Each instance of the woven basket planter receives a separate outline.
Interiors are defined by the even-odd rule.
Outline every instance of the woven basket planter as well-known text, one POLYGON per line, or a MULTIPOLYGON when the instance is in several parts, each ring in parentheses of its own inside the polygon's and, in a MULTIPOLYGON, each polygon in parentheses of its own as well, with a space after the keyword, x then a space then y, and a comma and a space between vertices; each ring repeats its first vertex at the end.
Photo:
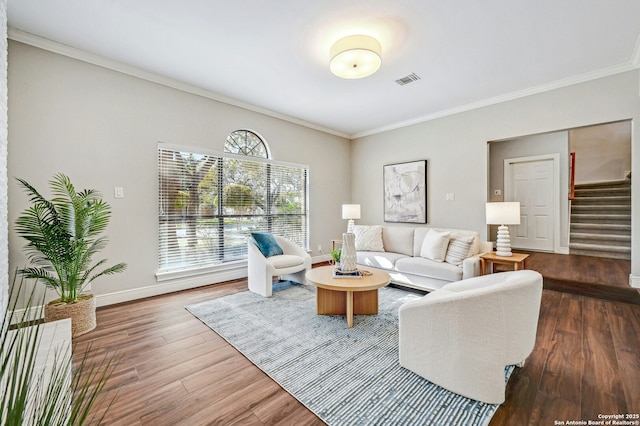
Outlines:
POLYGON ((48 303, 45 307, 45 323, 67 318, 71 318, 72 337, 76 337, 86 333, 92 330, 96 327, 96 313, 95 315, 96 306, 95 297, 91 294, 80 295, 76 303, 65 303, 57 299, 48 303))

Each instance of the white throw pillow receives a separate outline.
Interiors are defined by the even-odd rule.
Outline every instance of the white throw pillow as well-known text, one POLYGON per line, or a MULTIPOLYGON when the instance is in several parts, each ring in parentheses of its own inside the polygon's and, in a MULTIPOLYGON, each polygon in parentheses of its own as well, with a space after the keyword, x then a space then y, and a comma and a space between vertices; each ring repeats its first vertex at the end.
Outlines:
POLYGON ((384 252, 384 249, 382 237, 382 226, 378 225, 369 226, 363 225, 354 225, 353 232, 355 235, 355 245, 357 251, 365 251, 384 252))
POLYGON ((425 238, 421 247, 420 256, 432 260, 439 262, 443 262, 446 254, 450 238, 450 232, 441 232, 430 229, 425 238))
POLYGON ((445 262, 458 266, 462 265, 463 261, 468 257, 469 253, 474 237, 472 236, 467 236, 465 237, 455 237, 450 239, 448 247, 445 258, 445 262))

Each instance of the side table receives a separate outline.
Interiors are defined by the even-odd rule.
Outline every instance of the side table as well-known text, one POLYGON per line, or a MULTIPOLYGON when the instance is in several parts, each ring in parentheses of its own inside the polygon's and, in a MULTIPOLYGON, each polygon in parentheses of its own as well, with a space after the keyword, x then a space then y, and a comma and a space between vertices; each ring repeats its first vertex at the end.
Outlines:
POLYGON ((513 253, 512 256, 506 257, 496 255, 494 252, 484 253, 485 254, 480 255, 481 267, 481 275, 486 275, 487 263, 494 263, 499 264, 512 265, 515 271, 525 268, 525 260, 530 254, 518 253, 513 253))

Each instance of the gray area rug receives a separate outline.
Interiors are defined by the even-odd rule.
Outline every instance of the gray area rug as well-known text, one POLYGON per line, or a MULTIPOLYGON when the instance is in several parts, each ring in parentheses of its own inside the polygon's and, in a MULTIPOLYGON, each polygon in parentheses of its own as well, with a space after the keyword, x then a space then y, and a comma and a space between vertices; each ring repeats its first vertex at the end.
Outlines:
MULTIPOLYGON (((421 296, 395 287, 383 287, 379 292, 379 315, 354 315, 354 327, 349 329, 344 316, 315 315, 315 288, 284 281, 274 286, 273 297, 265 298, 247 291, 188 306, 187 309, 241 352, 251 361, 329 425, 487 425, 499 406, 477 402, 450 392, 401 367, 398 361, 398 307, 405 302, 421 296)), ((508 368, 506 372, 507 380, 513 368, 508 368)))

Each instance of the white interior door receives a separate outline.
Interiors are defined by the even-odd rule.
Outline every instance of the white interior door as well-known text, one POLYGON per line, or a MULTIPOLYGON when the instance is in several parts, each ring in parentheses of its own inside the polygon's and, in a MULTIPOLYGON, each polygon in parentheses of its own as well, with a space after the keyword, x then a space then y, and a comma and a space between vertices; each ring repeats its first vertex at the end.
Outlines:
POLYGON ((557 201, 559 196, 558 173, 559 155, 541 156, 505 160, 505 196, 504 201, 519 201, 521 206, 521 224, 509 226, 512 247, 522 249, 553 252, 559 227, 559 219, 557 201))

